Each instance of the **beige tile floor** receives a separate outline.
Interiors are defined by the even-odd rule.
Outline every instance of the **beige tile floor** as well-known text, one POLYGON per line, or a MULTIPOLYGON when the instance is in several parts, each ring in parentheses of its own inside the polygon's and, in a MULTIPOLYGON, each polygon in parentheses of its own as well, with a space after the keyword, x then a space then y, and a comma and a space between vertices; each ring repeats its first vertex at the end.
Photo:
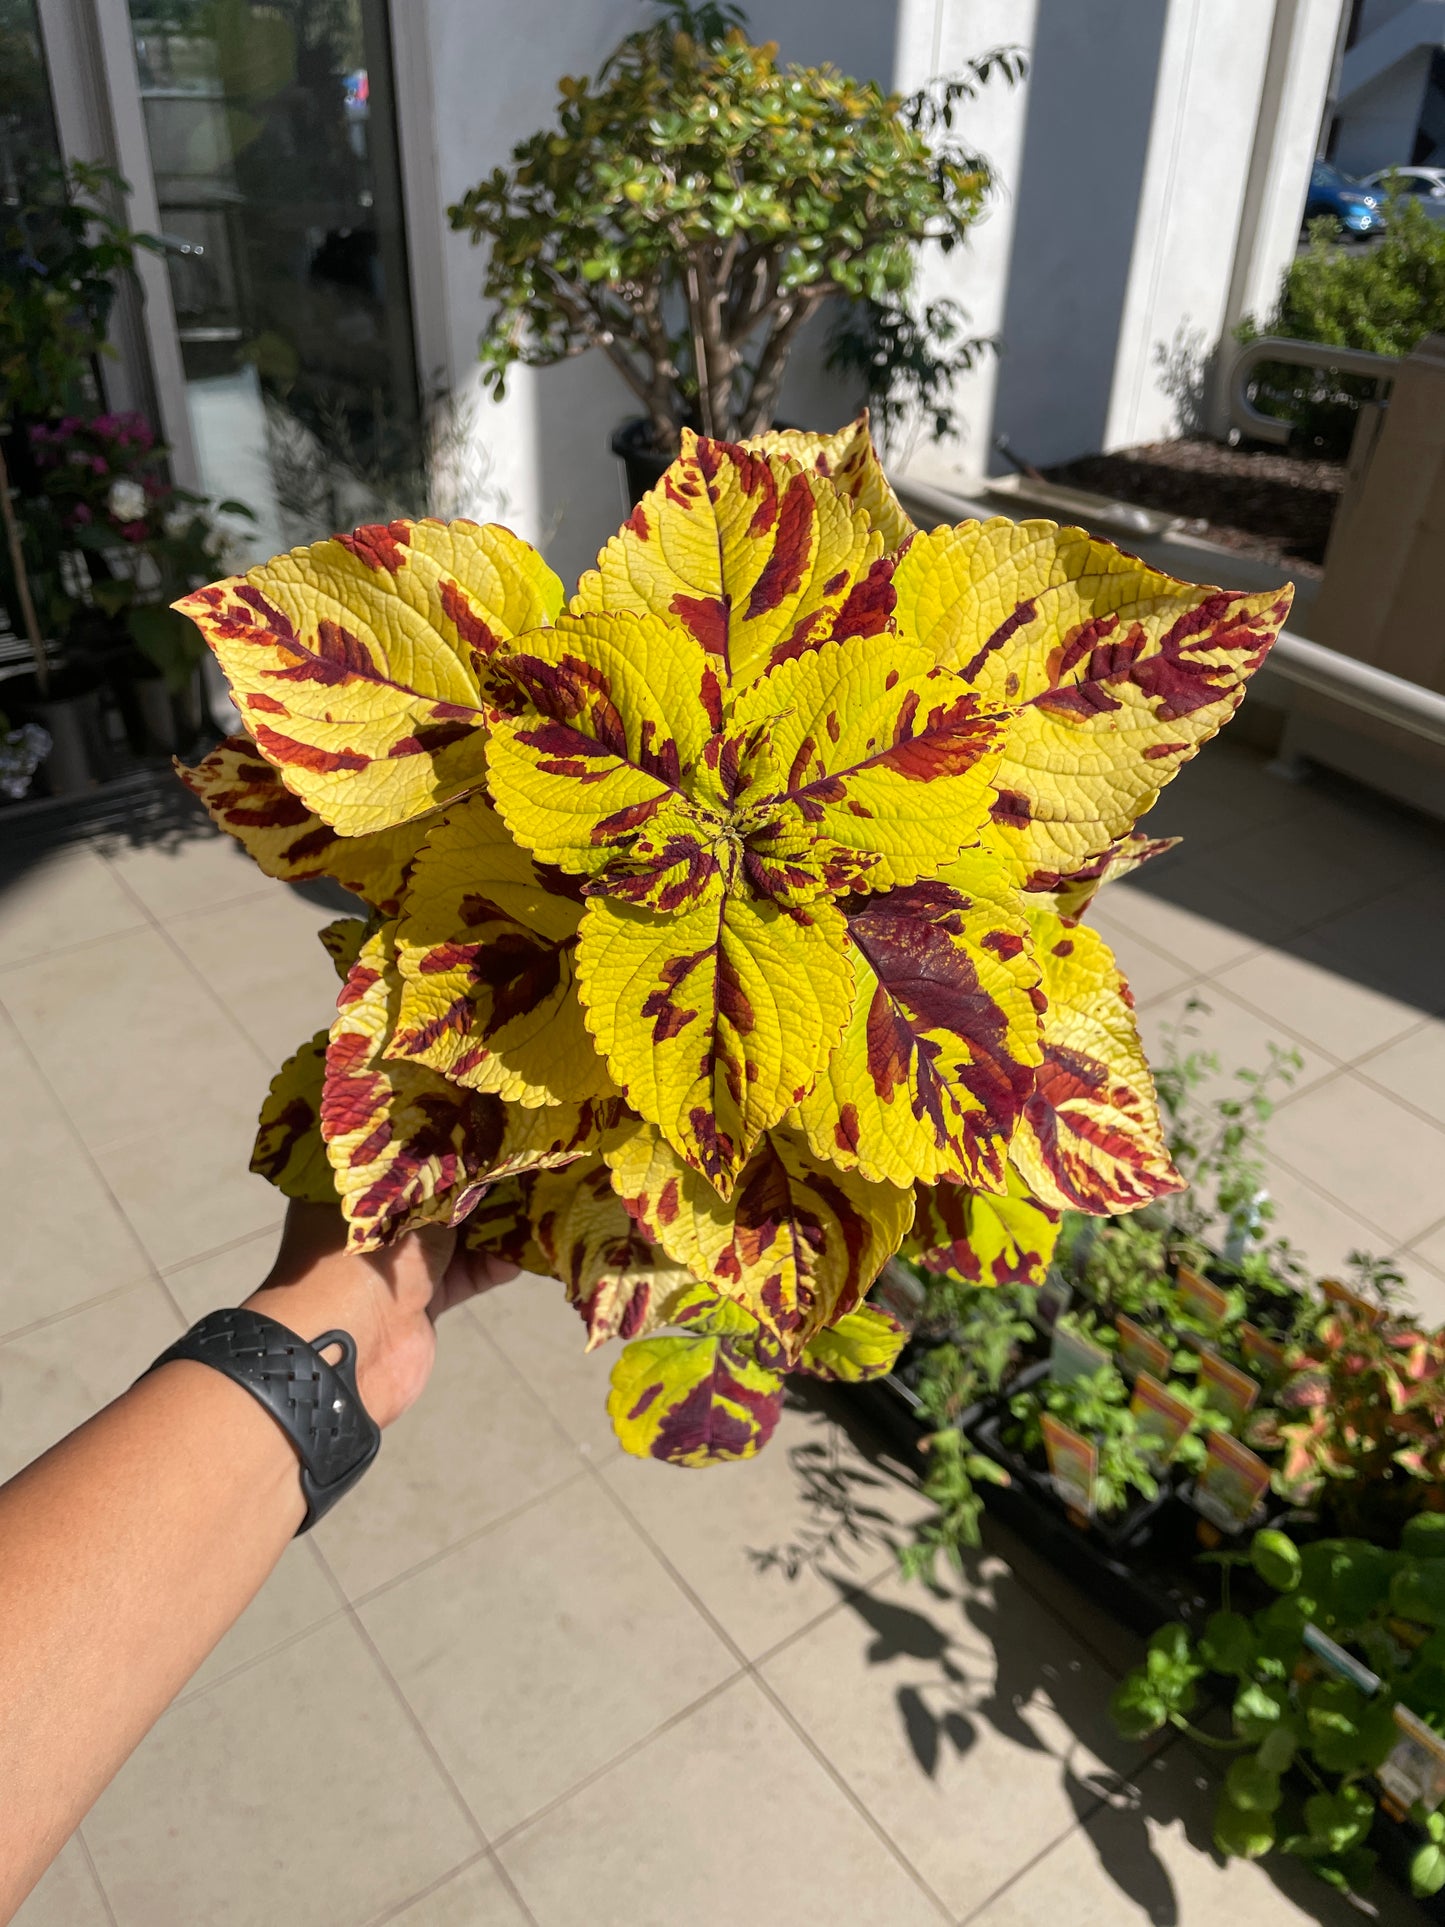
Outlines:
MULTIPOLYGON (((533 1280, 453 1315, 435 1381, 349 1503, 289 1551, 271 1582, 110 1788, 19 1917, 24 1927, 364 1927, 613 1927, 974 1922, 989 1927, 1341 1923, 1359 1916, 1296 1872, 1219 1865, 1209 1851, 1209 1769, 1178 1744, 1153 1754, 1117 1741, 1105 1705, 1133 1641, 999 1531, 965 1580, 930 1590, 897 1580, 890 1547, 920 1501, 848 1426, 848 1408, 799 1403, 757 1464, 694 1475, 618 1457, 602 1413, 605 1373, 554 1289, 533 1280)), ((280 1215, 275 1194, 245 1171, 252 1117, 276 1058, 326 1018, 332 978, 313 934, 331 910, 261 878, 226 844, 192 828, 13 845, 0 861, 0 1478, 114 1395, 191 1318, 246 1293, 266 1265, 280 1215)), ((1114 886, 1098 915, 1134 984, 1150 1041, 1197 996, 1200 1037, 1230 1065, 1260 1061, 1270 1038, 1299 1048, 1304 1066, 1274 1125, 1271 1182, 1283 1226, 1322 1269, 1357 1247, 1399 1254, 1421 1310, 1445 1319, 1445 847, 1439 831, 1335 785, 1283 786, 1252 754, 1216 744, 1150 819, 1189 841, 1135 884, 1114 886)), ((1384 1889, 1379 1916, 1403 1923, 1415 1910, 1384 1889)))

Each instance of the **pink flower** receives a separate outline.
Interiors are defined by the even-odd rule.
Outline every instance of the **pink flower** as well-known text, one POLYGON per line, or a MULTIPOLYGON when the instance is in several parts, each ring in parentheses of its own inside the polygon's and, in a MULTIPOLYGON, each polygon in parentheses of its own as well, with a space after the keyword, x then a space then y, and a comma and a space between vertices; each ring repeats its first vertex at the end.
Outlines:
POLYGON ((81 503, 74 507, 67 518, 71 526, 76 527, 88 525, 93 521, 92 511, 88 505, 81 503))
POLYGON ((122 538, 129 542, 138 543, 147 539, 148 535, 148 525, 143 521, 135 521, 120 526, 118 532, 122 538))
POLYGON ((103 457, 97 455, 90 458, 89 463, 92 472, 98 476, 105 476, 109 471, 109 465, 103 457))

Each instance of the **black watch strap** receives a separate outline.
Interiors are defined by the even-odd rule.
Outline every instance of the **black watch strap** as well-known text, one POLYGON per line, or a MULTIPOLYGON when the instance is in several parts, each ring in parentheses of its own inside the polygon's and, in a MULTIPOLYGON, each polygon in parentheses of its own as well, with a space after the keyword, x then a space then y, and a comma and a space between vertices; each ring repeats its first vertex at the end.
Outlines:
POLYGON ((355 1380, 356 1347, 350 1334, 340 1330, 326 1332, 310 1344, 277 1321, 242 1307, 209 1313, 155 1360, 148 1371, 175 1360, 192 1360, 211 1366, 249 1391, 271 1414, 296 1448, 307 1512, 297 1536, 305 1532, 358 1481, 379 1450, 380 1431, 360 1401, 355 1380), (321 1356, 322 1350, 339 1345, 343 1354, 334 1367, 321 1356))

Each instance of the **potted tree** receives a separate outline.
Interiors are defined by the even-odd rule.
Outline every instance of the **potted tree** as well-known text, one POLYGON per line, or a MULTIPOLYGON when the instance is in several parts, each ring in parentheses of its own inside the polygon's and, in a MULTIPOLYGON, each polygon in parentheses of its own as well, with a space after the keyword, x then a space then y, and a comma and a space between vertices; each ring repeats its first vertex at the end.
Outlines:
POLYGON ((776 44, 751 44, 733 6, 670 0, 656 23, 626 37, 594 79, 563 78, 557 123, 519 143, 511 158, 449 209, 452 226, 490 244, 483 294, 496 305, 480 343, 486 382, 499 395, 514 365, 546 366, 595 348, 607 356, 643 411, 614 437, 635 499, 675 457, 684 425, 727 441, 756 435, 771 426, 789 355, 809 319, 833 295, 864 305, 867 341, 843 356, 879 394, 879 360, 927 403, 936 397, 940 367, 960 366, 957 311, 938 303, 915 312, 908 303, 920 244, 954 248, 979 212, 990 182, 986 163, 953 137, 954 112, 995 72, 1020 76, 1023 56, 1011 48, 989 53, 958 75, 906 100, 831 69, 779 65, 776 44), (938 354, 930 356, 930 321, 939 334, 938 354))

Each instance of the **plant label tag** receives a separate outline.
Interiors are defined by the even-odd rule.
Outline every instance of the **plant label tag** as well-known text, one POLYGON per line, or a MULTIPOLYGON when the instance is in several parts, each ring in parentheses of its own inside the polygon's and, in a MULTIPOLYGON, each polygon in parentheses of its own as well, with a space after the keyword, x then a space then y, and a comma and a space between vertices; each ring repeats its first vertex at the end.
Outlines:
POLYGON ((1371 1326, 1378 1324, 1385 1315, 1385 1307, 1371 1302, 1338 1281, 1330 1279, 1322 1279, 1318 1286, 1327 1300, 1338 1308, 1349 1312, 1371 1326))
POLYGON ((1208 1403, 1236 1427, 1242 1424, 1257 1400, 1260 1388, 1258 1382, 1248 1374, 1229 1363, 1212 1350, 1206 1350, 1199 1355, 1199 1381, 1208 1403))
POLYGON ((1076 1523, 1086 1523, 1093 1517, 1095 1485, 1097 1470, 1097 1449, 1093 1442, 1048 1412, 1040 1418, 1050 1474, 1058 1496, 1076 1523))
POLYGON ((1397 1703, 1393 1713, 1400 1736, 1390 1754, 1378 1770, 1376 1777, 1390 1804, 1400 1814, 1419 1803, 1428 1811, 1436 1809, 1445 1797, 1445 1740, 1409 1709, 1397 1703))
POLYGON ((1373 1696, 1380 1686, 1380 1677, 1310 1621, 1304 1628, 1302 1634, 1303 1643, 1327 1672, 1351 1684, 1368 1697, 1373 1696))
POLYGON ((1053 1332, 1061 1315, 1068 1309, 1074 1295, 1073 1286, 1057 1269, 1051 1269, 1035 1294, 1032 1316, 1037 1327, 1044 1332, 1053 1332))
POLYGON ((1157 1379, 1167 1376, 1170 1363, 1170 1352, 1166 1344, 1126 1315, 1119 1313, 1114 1321, 1119 1340, 1119 1356, 1125 1368, 1135 1375, 1146 1373, 1157 1379))
POLYGON ((1286 1349, 1283 1343, 1270 1338, 1252 1323, 1245 1321, 1238 1328, 1241 1349, 1247 1364, 1258 1371, 1266 1384, 1274 1384, 1287 1375, 1286 1349))
POLYGON ((1130 1407, 1141 1432, 1148 1437, 1151 1454, 1162 1463, 1170 1458, 1191 1421, 1192 1413, 1187 1403, 1168 1390, 1166 1386, 1148 1372, 1141 1372, 1136 1381, 1130 1407))
POLYGON ((1236 1533, 1249 1523, 1270 1483, 1270 1469, 1257 1455, 1227 1434, 1214 1432, 1207 1438, 1205 1465, 1196 1478, 1191 1503, 1204 1518, 1225 1533, 1236 1533))
POLYGON ((1067 1385, 1105 1369, 1110 1362, 1108 1353, 1100 1346, 1067 1327, 1055 1325, 1053 1334, 1048 1376, 1058 1384, 1067 1385))
POLYGON ((1205 1323, 1216 1327, 1223 1323, 1229 1304, 1228 1292, 1200 1276, 1187 1266, 1179 1265, 1176 1272, 1176 1287, 1181 1302, 1205 1323))

